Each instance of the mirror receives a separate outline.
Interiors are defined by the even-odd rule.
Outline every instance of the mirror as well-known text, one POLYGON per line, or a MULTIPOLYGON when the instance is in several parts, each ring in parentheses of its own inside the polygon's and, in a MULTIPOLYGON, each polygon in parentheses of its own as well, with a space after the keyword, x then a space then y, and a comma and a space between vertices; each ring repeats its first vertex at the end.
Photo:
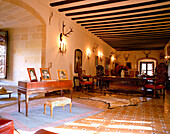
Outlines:
POLYGON ((78 65, 81 66, 82 66, 82 51, 80 49, 76 49, 75 52, 74 66, 74 72, 77 73, 78 73, 78 65))

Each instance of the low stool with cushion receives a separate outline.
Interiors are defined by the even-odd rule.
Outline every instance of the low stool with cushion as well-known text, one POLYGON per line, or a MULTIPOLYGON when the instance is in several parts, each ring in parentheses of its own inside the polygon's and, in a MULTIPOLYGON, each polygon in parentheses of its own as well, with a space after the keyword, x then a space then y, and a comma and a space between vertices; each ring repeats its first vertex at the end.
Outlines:
POLYGON ((63 110, 64 110, 64 106, 68 104, 70 105, 70 113, 72 113, 71 109, 72 105, 71 99, 66 97, 59 97, 51 99, 45 101, 44 106, 44 114, 46 114, 46 105, 49 106, 50 106, 51 118, 53 114, 53 108, 56 106, 63 106, 63 110))

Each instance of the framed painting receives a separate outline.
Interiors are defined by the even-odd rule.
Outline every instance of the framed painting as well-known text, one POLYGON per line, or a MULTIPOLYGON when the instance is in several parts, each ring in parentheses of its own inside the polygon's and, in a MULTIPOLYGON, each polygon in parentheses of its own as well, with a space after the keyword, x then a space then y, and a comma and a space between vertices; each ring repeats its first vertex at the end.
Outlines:
POLYGON ((126 66, 130 69, 133 68, 131 66, 131 62, 126 62, 126 66))
POLYGON ((95 56, 95 64, 97 67, 98 63, 98 56, 95 56))
POLYGON ((43 80, 51 80, 51 76, 50 73, 49 68, 40 68, 41 78, 43 80))
POLYGON ((74 72, 77 73, 78 73, 78 66, 82 66, 82 51, 80 49, 76 49, 75 52, 74 65, 74 72))
POLYGON ((35 69, 33 68, 27 68, 27 69, 29 76, 31 82, 37 82, 38 81, 37 78, 35 71, 35 69))
POLYGON ((68 80, 68 77, 67 72, 68 71, 64 70, 58 69, 60 70, 57 70, 59 80, 68 80))

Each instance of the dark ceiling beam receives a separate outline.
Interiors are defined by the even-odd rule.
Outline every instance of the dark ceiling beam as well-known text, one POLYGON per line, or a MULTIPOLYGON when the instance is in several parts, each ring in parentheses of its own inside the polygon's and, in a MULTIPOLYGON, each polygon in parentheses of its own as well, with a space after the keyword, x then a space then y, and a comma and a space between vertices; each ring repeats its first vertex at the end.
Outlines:
POLYGON ((98 36, 99 35, 108 35, 121 34, 134 33, 151 33, 149 32, 159 33, 166 32, 164 33, 169 32, 170 32, 170 29, 166 30, 157 31, 153 29, 154 30, 150 30, 146 31, 148 30, 144 31, 135 31, 131 32, 127 31, 122 32, 110 33, 104 34, 101 33, 99 34, 100 33, 94 34, 98 36))
POLYGON ((91 26, 97 25, 101 25, 113 23, 115 24, 116 23, 126 22, 133 21, 140 21, 154 19, 158 19, 162 18, 160 19, 166 18, 170 18, 170 15, 168 14, 163 15, 162 13, 162 15, 152 16, 146 16, 138 18, 127 19, 125 20, 111 21, 100 22, 94 23, 89 23, 81 24, 81 26, 88 26, 93 25, 91 26))
POLYGON ((112 38, 114 39, 110 38, 101 38, 104 40, 109 41, 120 40, 124 41, 128 41, 129 44, 129 40, 137 41, 142 40, 148 40, 146 41, 150 40, 154 40, 152 41, 159 40, 168 40, 168 36, 164 37, 160 38, 162 37, 154 37, 150 38, 148 37, 144 37, 140 36, 142 37, 137 37, 133 38, 135 37, 121 38, 112 38))
POLYGON ((122 49, 123 48, 116 48, 116 47, 114 48, 118 51, 135 51, 148 50, 163 50, 165 48, 163 47, 159 47, 155 48, 149 47, 151 48, 145 47, 147 48, 134 48, 128 47, 130 48, 126 47, 122 49))
POLYGON ((149 29, 145 28, 147 29, 143 28, 144 29, 140 28, 139 29, 135 29, 123 30, 125 29, 116 30, 101 32, 91 32, 96 35, 97 34, 106 35, 114 33, 118 33, 119 31, 119 33, 123 32, 127 33, 126 32, 130 33, 128 32, 152 32, 152 31, 156 32, 159 31, 157 32, 164 31, 170 31, 170 27, 162 27, 154 29, 149 29))
MULTIPOLYGON (((166 19, 162 18, 158 18, 154 20, 149 20, 151 19, 147 20, 147 18, 146 21, 142 21, 142 20, 146 20, 145 19, 141 19, 141 21, 134 22, 129 22, 128 20, 129 23, 123 23, 123 21, 119 22, 118 24, 112 23, 114 24, 102 25, 94 26, 84 27, 90 31, 92 30, 90 29, 94 29, 98 28, 99 29, 105 27, 109 27, 120 26, 133 25, 137 25, 149 23, 156 23, 160 22, 158 23, 166 22, 170 22, 170 18, 164 18, 166 19)), ((126 22, 126 20, 124 21, 125 22, 126 22)))
POLYGON ((111 39, 109 40, 118 39, 124 39, 122 40, 127 39, 133 39, 131 38, 136 39, 143 38, 150 39, 155 38, 160 39, 165 38, 163 39, 167 38, 165 39, 169 38, 169 34, 165 34, 163 33, 161 34, 145 34, 147 35, 143 34, 139 35, 139 34, 135 36, 130 35, 126 36, 128 35, 124 36, 114 36, 110 37, 104 36, 98 36, 101 37, 103 39, 111 39))
POLYGON ((170 28, 170 23, 164 23, 161 25, 156 24, 158 25, 151 25, 153 24, 148 25, 144 25, 139 27, 140 26, 136 26, 122 27, 108 28, 107 28, 104 30, 96 30, 93 32, 91 33, 102 33, 100 32, 104 33, 111 32, 115 30, 116 29, 120 29, 120 31, 122 31, 129 30, 127 31, 136 30, 150 29, 153 28, 151 29, 155 28, 153 29, 164 28, 170 28), (165 25, 166 24, 168 25, 165 25))
POLYGON ((131 13, 137 13, 146 11, 150 11, 153 12, 153 10, 166 8, 170 7, 170 4, 165 5, 159 6, 146 8, 131 10, 118 12, 110 13, 105 13, 97 15, 93 15, 89 16, 77 17, 71 19, 73 20, 86 19, 99 17, 103 17, 116 15, 120 15, 125 14, 123 15, 131 13))
POLYGON ((78 2, 83 1, 85 0, 62 0, 64 1, 50 3, 50 6, 55 7, 53 6, 58 6, 68 4, 78 2))
POLYGON ((133 39, 143 37, 144 38, 145 36, 146 40, 148 38, 163 38, 161 37, 169 39, 169 36, 170 32, 168 33, 163 34, 165 33, 160 34, 162 33, 156 34, 148 34, 150 33, 146 34, 140 35, 139 34, 135 36, 132 34, 125 34, 127 35, 123 34, 123 35, 118 34, 114 35, 110 35, 106 36, 98 35, 99 38, 104 39, 112 39, 117 38, 121 39, 128 38, 135 38, 133 39))
POLYGON ((163 1, 158 0, 154 0, 152 1, 146 2, 134 4, 121 6, 108 8, 101 9, 91 10, 78 12, 68 13, 66 13, 66 17, 67 16, 82 15, 85 14, 100 13, 100 12, 103 13, 101 12, 112 11, 119 10, 131 8, 143 6, 155 4, 165 2, 170 1, 170 0, 161 0, 163 1))
POLYGON ((140 25, 132 25, 118 26, 111 27, 105 28, 93 29, 89 29, 89 31, 104 31, 118 29, 122 29, 133 28, 148 27, 153 27, 154 28, 158 26, 163 26, 161 25, 166 26, 170 26, 170 22, 161 22, 163 23, 158 23, 152 24, 154 23, 150 24, 146 23, 145 25, 145 23, 140 25))
POLYGON ((67 8, 63 8, 59 9, 59 12, 63 12, 77 9, 87 8, 97 6, 109 4, 119 2, 126 1, 128 0, 105 0, 107 1, 98 2, 87 4, 76 6, 69 7, 67 8))
POLYGON ((158 15, 168 13, 170 13, 170 10, 165 9, 165 10, 158 11, 146 13, 135 14, 131 15, 120 16, 116 17, 112 17, 99 19, 94 19, 79 21, 76 22, 78 23, 87 23, 91 22, 104 21, 112 20, 121 19, 127 19, 135 17, 143 17, 151 15, 158 15))
POLYGON ((151 24, 147 25, 149 24, 144 25, 146 24, 142 25, 128 26, 117 27, 113 27, 98 29, 92 29, 88 31, 94 31, 101 32, 110 31, 116 29, 133 29, 142 28, 140 27, 145 28, 156 28, 162 26, 166 26, 164 27, 170 26, 170 22, 165 23, 153 24, 151 24))

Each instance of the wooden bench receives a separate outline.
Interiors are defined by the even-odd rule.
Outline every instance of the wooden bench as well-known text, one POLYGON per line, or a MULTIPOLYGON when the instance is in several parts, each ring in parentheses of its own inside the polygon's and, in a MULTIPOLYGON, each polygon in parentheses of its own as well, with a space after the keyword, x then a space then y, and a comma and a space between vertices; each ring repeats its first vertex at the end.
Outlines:
POLYGON ((11 98, 11 93, 12 95, 13 91, 7 91, 7 93, 3 94, 0 93, 0 95, 4 95, 9 94, 9 98, 11 98))
POLYGON ((63 110, 64 110, 64 106, 68 104, 70 105, 70 113, 72 113, 71 109, 72 105, 71 99, 66 97, 56 97, 58 98, 48 99, 50 100, 45 100, 44 107, 44 114, 46 114, 46 105, 49 106, 50 106, 51 116, 52 118, 53 112, 53 108, 56 106, 63 106, 63 110))

